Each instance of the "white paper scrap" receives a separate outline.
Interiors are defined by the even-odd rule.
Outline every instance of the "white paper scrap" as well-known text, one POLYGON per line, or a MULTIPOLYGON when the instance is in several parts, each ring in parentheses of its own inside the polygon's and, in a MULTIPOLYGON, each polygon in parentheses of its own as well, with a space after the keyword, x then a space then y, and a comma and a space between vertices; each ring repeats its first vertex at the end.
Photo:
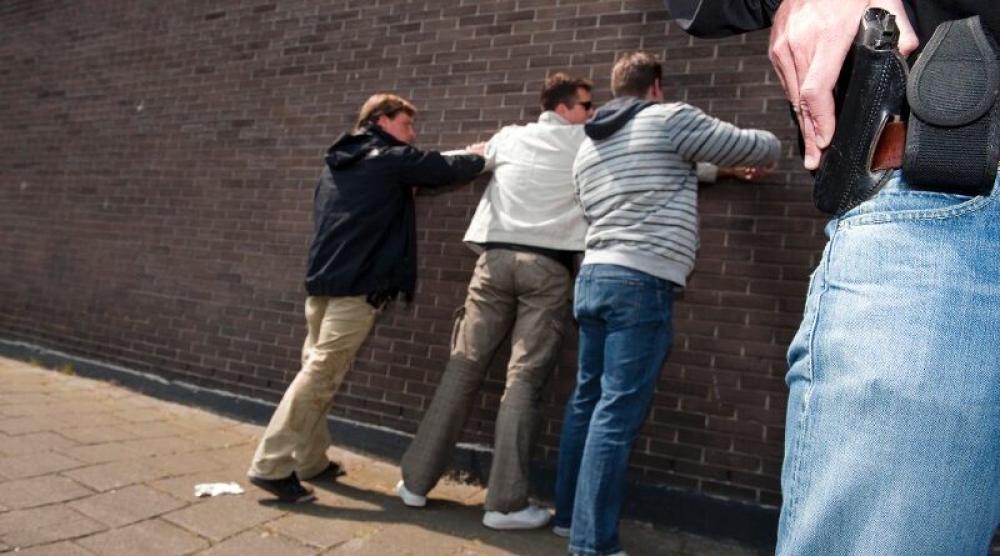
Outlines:
POLYGON ((194 490, 194 496, 199 497, 212 496, 212 497, 224 494, 233 494, 237 495, 245 492, 237 482, 230 482, 228 483, 206 483, 195 485, 194 490))

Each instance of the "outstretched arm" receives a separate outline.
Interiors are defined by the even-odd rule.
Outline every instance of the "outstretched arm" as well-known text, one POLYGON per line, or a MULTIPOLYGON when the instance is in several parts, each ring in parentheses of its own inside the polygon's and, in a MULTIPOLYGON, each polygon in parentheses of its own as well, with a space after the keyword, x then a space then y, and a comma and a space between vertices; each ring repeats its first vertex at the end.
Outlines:
POLYGON ((679 154, 686 159, 695 162, 708 162, 722 167, 741 166, 764 166, 776 161, 782 152, 779 140, 771 133, 765 130, 743 129, 709 116, 694 106, 684 105, 667 120, 674 132, 673 140, 679 154))
POLYGON ((412 187, 423 187, 434 188, 443 187, 471 180, 483 170, 485 161, 482 156, 473 153, 451 154, 444 154, 433 151, 424 152, 412 149, 407 155, 401 181, 406 185, 412 187))

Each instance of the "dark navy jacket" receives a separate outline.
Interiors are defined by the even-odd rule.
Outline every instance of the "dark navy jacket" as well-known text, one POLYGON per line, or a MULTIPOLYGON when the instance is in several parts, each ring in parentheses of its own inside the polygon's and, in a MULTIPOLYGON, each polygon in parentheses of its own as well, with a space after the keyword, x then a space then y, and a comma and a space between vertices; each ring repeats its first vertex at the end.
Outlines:
MULTIPOLYGON (((707 38, 728 36, 769 27, 780 0, 665 0, 666 6, 679 25, 693 35, 707 38)), ((1000 35, 1000 0, 902 0, 922 45, 928 41, 939 23, 979 15, 996 37, 1000 35)))
POLYGON ((484 159, 472 154, 450 155, 421 151, 397 140, 376 126, 356 134, 343 134, 330 148, 314 195, 314 235, 310 249, 305 285, 310 296, 347 296, 380 293, 402 293, 408 301, 413 297, 417 275, 415 212, 412 187, 436 188, 470 180, 484 169, 484 159))

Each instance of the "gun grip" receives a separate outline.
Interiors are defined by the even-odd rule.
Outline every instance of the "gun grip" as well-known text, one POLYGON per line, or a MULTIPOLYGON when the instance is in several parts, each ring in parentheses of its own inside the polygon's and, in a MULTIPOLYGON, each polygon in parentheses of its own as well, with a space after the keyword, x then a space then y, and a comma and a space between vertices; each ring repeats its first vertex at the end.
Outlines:
POLYGON ((851 72, 834 136, 829 147, 824 151, 814 185, 814 201, 818 210, 839 216, 874 195, 882 185, 888 170, 872 170, 872 160, 879 137, 887 122, 904 116, 908 67, 906 63, 895 49, 876 50, 861 44, 855 44, 852 48, 851 72))

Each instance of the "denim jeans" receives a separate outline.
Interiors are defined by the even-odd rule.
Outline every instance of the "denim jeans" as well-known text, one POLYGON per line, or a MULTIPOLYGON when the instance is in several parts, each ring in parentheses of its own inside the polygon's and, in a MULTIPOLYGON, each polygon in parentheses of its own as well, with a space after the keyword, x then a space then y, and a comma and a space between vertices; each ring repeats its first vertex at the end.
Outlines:
POLYGON ((658 377, 672 341, 672 283, 626 267, 596 264, 583 266, 577 279, 574 312, 579 325, 579 356, 577 386, 566 407, 558 460, 555 526, 570 527, 570 551, 586 556, 599 556, 620 551, 618 524, 622 506, 627 465, 636 435, 648 411, 658 377))
POLYGON ((784 496, 777 552, 779 556, 843 555, 984 556, 1000 517, 1000 208, 996 193, 975 197, 914 190, 897 175, 878 195, 828 225, 829 242, 810 284, 803 322, 789 349, 789 390, 782 486, 784 496))

